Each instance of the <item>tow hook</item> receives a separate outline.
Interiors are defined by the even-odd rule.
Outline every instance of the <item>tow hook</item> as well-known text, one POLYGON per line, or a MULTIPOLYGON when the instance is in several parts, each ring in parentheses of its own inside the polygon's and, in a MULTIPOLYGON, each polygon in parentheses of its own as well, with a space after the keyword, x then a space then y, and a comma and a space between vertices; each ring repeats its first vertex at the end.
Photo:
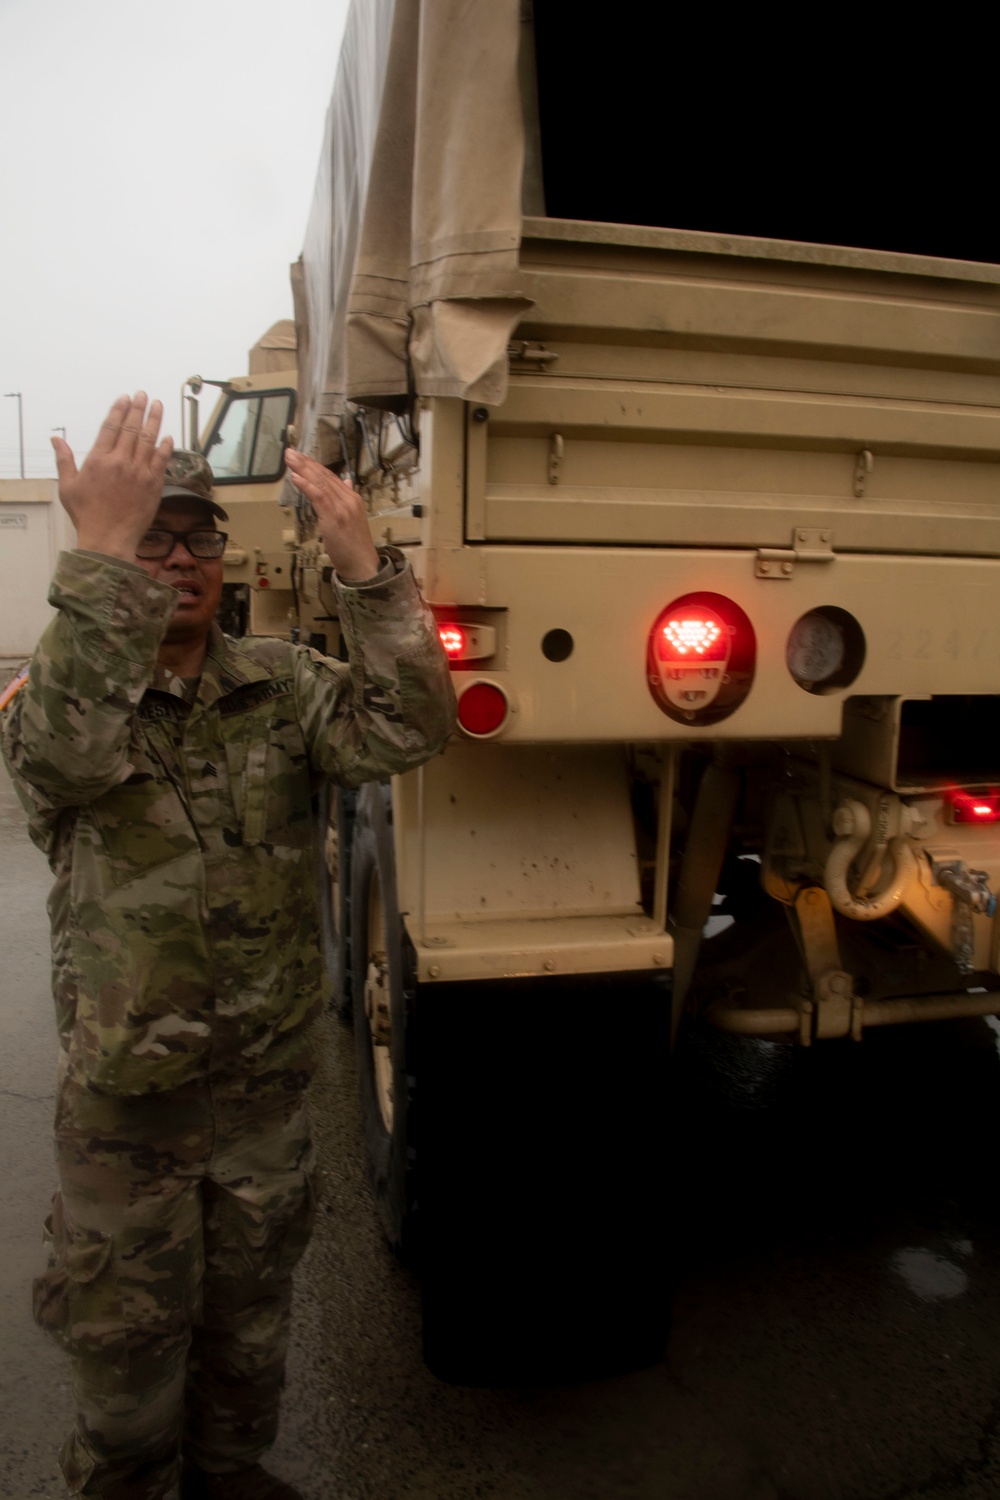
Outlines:
POLYGON ((952 937, 952 954, 959 971, 965 975, 973 973, 974 936, 973 915, 978 914, 993 918, 997 908, 997 897, 989 888, 987 871, 969 869, 963 861, 951 861, 939 863, 935 861, 933 868, 936 882, 953 896, 952 937))
POLYGON ((880 801, 874 838, 875 868, 887 856, 890 862, 880 890, 873 894, 852 891, 848 882, 852 864, 873 834, 872 815, 864 804, 856 799, 845 799, 833 815, 833 828, 836 838, 825 865, 824 884, 833 907, 842 915, 856 921, 872 921, 887 916, 899 906, 916 875, 916 859, 906 837, 919 823, 919 814, 905 804, 894 804, 885 796, 880 801), (895 815, 896 833, 890 830, 895 815))

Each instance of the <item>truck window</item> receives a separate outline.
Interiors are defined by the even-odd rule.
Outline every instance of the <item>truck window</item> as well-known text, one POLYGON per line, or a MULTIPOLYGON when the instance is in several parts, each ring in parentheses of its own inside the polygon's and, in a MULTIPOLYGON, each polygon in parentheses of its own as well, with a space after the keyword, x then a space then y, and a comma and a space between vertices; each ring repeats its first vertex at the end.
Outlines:
POLYGON ((294 406, 294 392, 289 390, 230 395, 204 446, 217 483, 272 481, 282 473, 285 437, 294 406))

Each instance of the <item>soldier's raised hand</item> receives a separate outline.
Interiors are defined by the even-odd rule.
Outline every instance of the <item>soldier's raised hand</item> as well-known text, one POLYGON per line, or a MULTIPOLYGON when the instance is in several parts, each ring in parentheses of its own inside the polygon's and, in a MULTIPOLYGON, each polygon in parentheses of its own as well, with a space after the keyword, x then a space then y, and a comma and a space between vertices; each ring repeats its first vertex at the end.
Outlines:
POLYGON ((159 508, 165 468, 174 444, 169 436, 158 442, 163 409, 160 401, 153 401, 147 410, 147 394, 139 390, 132 399, 123 395, 112 405, 93 447, 78 470, 71 447, 61 438, 53 437, 61 502, 76 528, 78 547, 134 562, 137 544, 149 528, 159 508))
POLYGON ((345 581, 361 581, 375 577, 381 566, 361 500, 350 484, 339 478, 314 459, 294 449, 287 449, 285 459, 294 483, 311 503, 316 513, 320 535, 338 577, 345 581))

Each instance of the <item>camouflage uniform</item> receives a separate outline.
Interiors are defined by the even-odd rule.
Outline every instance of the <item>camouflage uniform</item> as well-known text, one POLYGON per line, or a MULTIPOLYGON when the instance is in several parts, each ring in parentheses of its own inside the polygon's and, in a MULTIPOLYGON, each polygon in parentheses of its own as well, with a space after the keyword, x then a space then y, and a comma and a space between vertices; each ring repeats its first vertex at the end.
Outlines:
POLYGON ((440 749, 453 723, 453 695, 435 629, 401 554, 387 547, 376 579, 340 588, 350 667, 282 641, 230 641, 214 626, 196 693, 155 662, 176 593, 138 568, 88 553, 62 554, 49 597, 60 611, 39 644, 26 688, 4 716, 3 749, 38 842, 56 874, 50 899, 57 1020, 62 1050, 56 1129, 61 1188, 53 1206, 50 1267, 36 1285, 36 1316, 73 1355, 79 1417, 61 1457, 72 1493, 161 1500, 173 1481, 182 1423, 185 1452, 207 1470, 249 1465, 273 1439, 284 1355, 291 1270, 309 1236, 313 1171, 304 1094, 310 1068, 306 1026, 323 1002, 311 797, 321 775, 350 786, 413 767, 440 749))

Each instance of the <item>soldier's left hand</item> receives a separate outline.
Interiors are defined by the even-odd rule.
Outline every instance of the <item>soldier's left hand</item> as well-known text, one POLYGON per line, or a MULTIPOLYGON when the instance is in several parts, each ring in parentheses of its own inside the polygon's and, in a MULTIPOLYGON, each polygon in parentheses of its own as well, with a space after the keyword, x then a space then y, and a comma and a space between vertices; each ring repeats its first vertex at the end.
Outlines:
POLYGON ((314 459, 294 449, 287 449, 285 460, 294 483, 311 503, 316 514, 321 538, 338 577, 347 582, 370 579, 380 571, 381 563, 370 533, 367 517, 360 497, 349 483, 339 478, 314 459))

